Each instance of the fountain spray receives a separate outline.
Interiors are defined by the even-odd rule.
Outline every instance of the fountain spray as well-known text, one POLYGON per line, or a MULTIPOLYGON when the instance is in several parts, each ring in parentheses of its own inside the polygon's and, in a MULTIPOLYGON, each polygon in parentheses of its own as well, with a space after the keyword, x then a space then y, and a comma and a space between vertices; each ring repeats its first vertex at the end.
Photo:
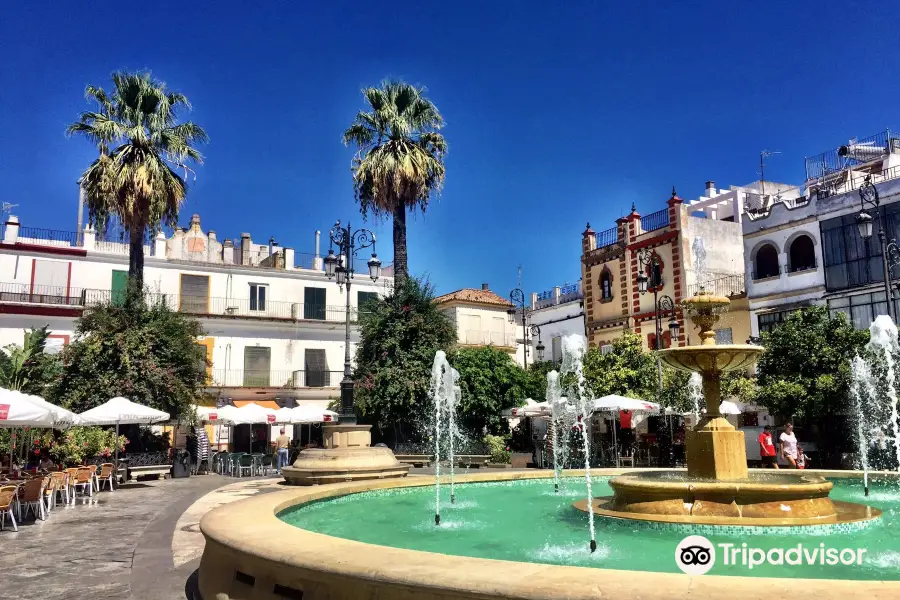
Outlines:
POLYGON ((445 371, 445 377, 449 375, 449 387, 452 391, 448 398, 449 405, 448 410, 449 458, 450 492, 450 498, 451 504, 455 504, 455 486, 454 482, 455 464, 454 444, 457 431, 456 430, 455 417, 456 407, 461 397, 461 388, 458 384, 459 376, 459 372, 455 369, 451 369, 448 375, 445 371))
POLYGON ((702 384, 702 376, 697 372, 692 372, 689 378, 688 385, 688 393, 692 403, 692 413, 694 417, 694 423, 699 422, 700 408, 700 404, 703 399, 702 384))
POLYGON ((436 526, 440 525, 440 462, 441 410, 444 391, 444 375, 450 368, 444 351, 440 350, 436 352, 433 364, 431 380, 431 391, 434 403, 434 443, 435 465, 435 514, 434 521, 436 526))
POLYGON ((868 442, 866 436, 866 417, 863 408, 863 392, 860 388, 871 380, 871 372, 863 359, 858 355, 851 361, 851 382, 850 391, 854 401, 854 407, 856 415, 857 435, 861 465, 864 473, 864 496, 869 497, 868 473, 869 469, 868 452, 868 442))
POLYGON ((551 436, 553 451, 554 479, 554 489, 555 493, 559 493, 560 466, 560 448, 557 422, 561 415, 559 414, 560 408, 561 389, 559 383, 559 374, 554 369, 547 374, 547 384, 546 399, 551 409, 551 436))
POLYGON ((867 345, 868 349, 875 353, 880 353, 883 357, 886 365, 885 382, 887 401, 890 413, 890 421, 892 430, 896 461, 900 471, 900 412, 898 412, 898 398, 895 385, 896 381, 894 366, 894 354, 900 351, 897 340, 898 336, 898 328, 888 315, 879 315, 870 326, 870 341, 867 345))
POLYGON ((583 372, 583 356, 585 352, 585 343, 583 337, 577 333, 564 337, 562 341, 563 351, 563 359, 562 374, 574 373, 577 387, 576 393, 579 399, 581 420, 579 429, 580 429, 584 446, 584 462, 589 522, 590 542, 589 546, 592 553, 596 550, 592 486, 590 467, 590 435, 588 430, 592 409, 590 394, 585 383, 583 372))

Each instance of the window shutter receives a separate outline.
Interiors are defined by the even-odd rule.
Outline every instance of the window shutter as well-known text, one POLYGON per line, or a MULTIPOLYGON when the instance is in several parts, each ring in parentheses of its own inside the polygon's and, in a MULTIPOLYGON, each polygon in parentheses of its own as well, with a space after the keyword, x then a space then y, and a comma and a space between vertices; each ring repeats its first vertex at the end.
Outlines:
POLYGON ((320 288, 308 287, 304 289, 304 319, 325 320, 326 313, 325 296, 325 288, 320 288))
POLYGON ((208 312, 209 277, 205 276, 190 275, 182 274, 181 279, 181 295, 180 310, 184 312, 198 314, 204 314, 208 312))
POLYGON ((244 362, 243 385, 247 387, 265 387, 269 386, 270 374, 270 369, 271 349, 267 347, 245 347, 244 352, 244 362))
POLYGON ((305 353, 306 385, 310 387, 325 387, 331 385, 325 349, 306 349, 305 353))

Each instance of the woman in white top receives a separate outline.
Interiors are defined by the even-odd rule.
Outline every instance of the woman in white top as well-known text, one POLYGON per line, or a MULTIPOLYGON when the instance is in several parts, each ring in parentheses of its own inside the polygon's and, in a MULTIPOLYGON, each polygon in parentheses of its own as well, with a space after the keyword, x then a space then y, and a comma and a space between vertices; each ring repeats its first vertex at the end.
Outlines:
POLYGON ((793 432, 793 425, 789 422, 779 437, 780 445, 780 451, 781 455, 791 468, 797 468, 797 440, 793 432))

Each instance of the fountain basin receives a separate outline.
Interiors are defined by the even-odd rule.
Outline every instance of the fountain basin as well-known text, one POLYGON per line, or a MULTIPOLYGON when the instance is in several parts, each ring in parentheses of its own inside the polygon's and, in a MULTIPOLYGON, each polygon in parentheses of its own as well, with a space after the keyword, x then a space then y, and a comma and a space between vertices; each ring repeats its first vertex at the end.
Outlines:
POLYGON ((668 365, 676 369, 689 372, 698 372, 704 375, 713 375, 724 372, 747 368, 756 360, 763 349, 759 346, 744 344, 729 344, 727 345, 714 345, 675 347, 656 351, 657 356, 668 365))
MULTIPOLYGON (((594 510, 603 516, 672 523, 690 523, 704 525, 755 526, 792 526, 847 523, 877 518, 881 512, 868 506, 844 502, 835 502, 828 496, 834 484, 821 477, 810 475, 751 473, 746 479, 729 481, 695 479, 678 472, 655 472, 617 477, 608 482, 615 496, 594 499, 594 510)), ((576 508, 587 511, 586 499, 575 503, 576 508)))
MULTIPOLYGON (((551 473, 535 471, 473 474, 459 477, 458 502, 469 501, 480 514, 458 512, 458 517, 475 521, 472 527, 434 529, 430 524, 434 488, 429 478, 420 477, 297 488, 253 497, 214 509, 200 522, 206 545, 198 574, 201 598, 294 598, 302 591, 304 600, 356 598, 438 599, 445 600, 498 598, 538 600, 563 597, 573 600, 604 598, 752 600, 783 595, 788 588, 792 600, 827 600, 859 595, 874 598, 900 597, 897 570, 886 564, 863 572, 835 567, 746 569, 717 566, 710 574, 694 577, 680 573, 675 566, 674 547, 685 534, 672 531, 642 531, 611 525, 620 519, 601 519, 598 553, 587 554, 584 521, 562 495, 553 495, 551 473), (540 549, 549 532, 568 549, 570 538, 583 560, 561 566, 557 553, 529 559, 528 544, 540 549), (491 507, 477 489, 467 489, 470 482, 484 491, 506 491, 491 507), (302 524, 286 522, 285 515, 314 510, 302 524), (440 541, 432 547, 421 540, 433 536, 440 541), (407 507, 414 499, 422 508, 413 512, 407 507), (533 521, 540 514, 543 523, 533 521)), ((869 547, 870 556, 882 562, 892 560, 897 519, 886 512, 885 530, 878 526, 836 539, 831 534, 743 538, 755 544, 795 545, 799 542, 869 547)), ((860 474, 855 474, 856 483, 839 489, 842 498, 861 498, 860 474)), ((583 491, 583 474, 570 470, 567 481, 583 491)), ((601 475, 619 474, 621 470, 606 470, 601 475)), ((446 509, 448 525, 452 522, 451 509, 446 509)), ((847 477, 848 473, 831 473, 827 476, 847 477)), ((607 489, 604 481, 597 481, 602 492, 607 489)), ((884 506, 896 506, 896 498, 884 506)))

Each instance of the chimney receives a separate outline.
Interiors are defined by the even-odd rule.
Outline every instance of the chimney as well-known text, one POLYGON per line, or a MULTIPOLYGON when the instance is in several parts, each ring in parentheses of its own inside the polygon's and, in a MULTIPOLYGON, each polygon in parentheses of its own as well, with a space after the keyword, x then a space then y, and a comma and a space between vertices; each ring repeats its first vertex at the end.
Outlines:
POLYGON ((489 287, 488 283, 482 283, 482 290, 486 291, 489 290, 489 287))
POLYGON ((711 180, 706 182, 705 186, 706 188, 706 196, 711 198, 715 196, 716 191, 715 186, 715 182, 711 180))
POLYGON ((234 264, 234 242, 230 239, 226 239, 223 244, 223 263, 228 264, 234 264))
POLYGON ((241 265, 250 265, 251 263, 250 255, 252 242, 251 241, 251 237, 249 233, 241 233, 241 265))

